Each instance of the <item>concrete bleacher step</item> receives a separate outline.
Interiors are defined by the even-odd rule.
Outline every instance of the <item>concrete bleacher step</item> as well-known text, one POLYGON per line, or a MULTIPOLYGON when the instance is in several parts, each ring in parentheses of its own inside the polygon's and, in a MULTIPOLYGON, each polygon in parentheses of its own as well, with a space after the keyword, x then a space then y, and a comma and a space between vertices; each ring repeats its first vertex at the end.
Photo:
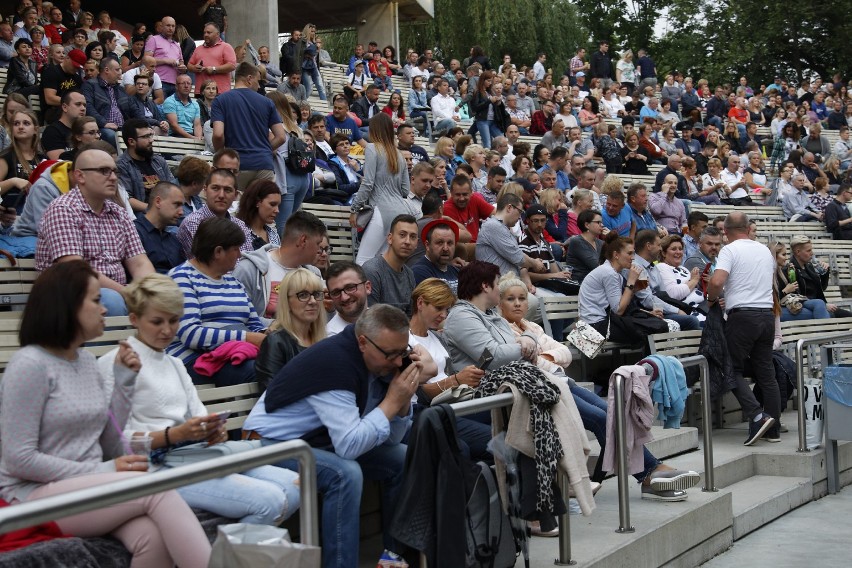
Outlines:
POLYGON ((810 478, 757 475, 731 485, 722 491, 732 494, 733 520, 733 537, 735 541, 769 523, 773 520, 802 505, 813 500, 813 484, 810 478))

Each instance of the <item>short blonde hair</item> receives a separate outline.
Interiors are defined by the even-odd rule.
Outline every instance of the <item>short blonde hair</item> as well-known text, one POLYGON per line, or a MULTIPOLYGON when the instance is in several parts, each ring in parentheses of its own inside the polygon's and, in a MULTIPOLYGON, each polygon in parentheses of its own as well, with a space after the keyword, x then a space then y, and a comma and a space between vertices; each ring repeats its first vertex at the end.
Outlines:
POLYGON ((436 308, 441 309, 452 307, 456 303, 457 299, 449 285, 446 281, 432 277, 424 280, 417 285, 412 293, 412 314, 417 313, 417 303, 418 299, 423 298, 424 302, 436 308))
POLYGON ((617 193, 623 195, 623 181, 617 175, 611 174, 606 176, 600 188, 601 194, 609 196, 617 193))
POLYGON ((539 197, 540 204, 545 208, 548 213, 552 214, 557 211, 559 203, 562 202, 563 194, 560 190, 553 188, 544 190, 539 197))
POLYGON ((500 201, 503 196, 507 194, 511 194, 515 195, 520 198, 523 199, 524 190, 522 185, 516 182, 510 182, 503 185, 503 186, 498 193, 496 201, 500 201))
POLYGON ((464 150, 462 157, 463 157, 465 161, 469 162, 470 160, 476 153, 485 151, 484 147, 478 144, 469 144, 464 150))
POLYGON ((132 282, 121 291, 129 313, 141 316, 150 308, 159 310, 174 315, 182 316, 184 312, 184 295, 175 281, 163 274, 154 273, 132 282))
POLYGON ((442 137, 436 142, 434 155, 438 156, 442 156, 447 147, 451 147, 455 152, 455 143, 452 138, 444 136, 442 137))
MULTIPOLYGON (((322 280, 308 269, 300 267, 288 273, 281 281, 278 288, 278 299, 275 319, 269 327, 270 332, 283 329, 295 337, 295 328, 289 304, 289 297, 301 291, 318 292, 323 291, 322 280)), ((319 309, 316 320, 312 322, 308 332, 309 340, 311 345, 326 337, 326 322, 325 309, 319 309)), ((323 302, 319 301, 320 308, 323 302)))

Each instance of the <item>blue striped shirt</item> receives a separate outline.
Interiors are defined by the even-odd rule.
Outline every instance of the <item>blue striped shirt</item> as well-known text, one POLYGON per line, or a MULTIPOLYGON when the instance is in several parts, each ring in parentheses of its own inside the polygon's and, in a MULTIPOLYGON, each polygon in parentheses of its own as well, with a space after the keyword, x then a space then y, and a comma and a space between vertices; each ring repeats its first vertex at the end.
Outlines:
POLYGON ((167 349, 167 353, 182 360, 186 363, 195 355, 212 350, 228 341, 236 340, 245 341, 247 332, 262 332, 264 327, 245 291, 239 282, 230 273, 217 280, 209 277, 198 270, 188 261, 171 270, 169 274, 181 289, 184 295, 184 313, 180 320, 178 331, 175 339, 167 349))

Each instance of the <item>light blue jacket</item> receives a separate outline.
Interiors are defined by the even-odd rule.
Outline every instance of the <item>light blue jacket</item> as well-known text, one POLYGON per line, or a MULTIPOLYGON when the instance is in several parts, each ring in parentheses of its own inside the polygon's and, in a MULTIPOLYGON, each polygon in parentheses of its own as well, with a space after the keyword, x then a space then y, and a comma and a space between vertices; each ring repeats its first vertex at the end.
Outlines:
POLYGON ((658 419, 662 420, 666 429, 672 428, 679 429, 685 407, 685 402, 688 392, 685 373, 682 364, 675 357, 653 355, 646 358, 655 364, 658 370, 658 376, 651 389, 652 401, 658 405, 658 419))

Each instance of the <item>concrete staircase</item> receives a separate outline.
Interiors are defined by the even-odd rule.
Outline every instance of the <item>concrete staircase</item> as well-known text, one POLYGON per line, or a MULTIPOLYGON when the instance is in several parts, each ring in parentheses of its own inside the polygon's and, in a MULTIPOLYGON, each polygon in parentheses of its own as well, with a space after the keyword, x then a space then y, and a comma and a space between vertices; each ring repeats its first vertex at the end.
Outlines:
MULTIPOLYGON (((638 484, 632 478, 629 483, 631 524, 636 531, 619 533, 618 491, 615 478, 608 479, 596 497, 596 509, 590 517, 570 516, 571 557, 578 567, 609 568, 638 567, 694 568, 728 549, 737 540, 804 504, 827 495, 827 488, 824 452, 822 448, 805 453, 797 452, 796 414, 790 409, 781 419, 790 429, 779 443, 759 442, 751 447, 742 446, 748 429, 746 423, 734 423, 729 413, 726 427, 713 431, 715 482, 718 492, 702 492, 704 466, 698 429, 685 427, 674 431, 654 427, 655 440, 648 445, 652 453, 673 467, 695 470, 702 474, 702 484, 689 490, 689 500, 679 503, 664 503, 641 500, 638 484)), ((558 555, 558 539, 534 537, 530 542, 530 567, 552 566, 558 555)), ((838 447, 842 486, 852 484, 852 443, 841 442, 838 447)), ((378 539, 362 541, 360 566, 372 568, 381 549, 378 539)), ((590 469, 600 450, 593 439, 590 469)), ((524 561, 521 556, 515 566, 524 567, 524 561)))

